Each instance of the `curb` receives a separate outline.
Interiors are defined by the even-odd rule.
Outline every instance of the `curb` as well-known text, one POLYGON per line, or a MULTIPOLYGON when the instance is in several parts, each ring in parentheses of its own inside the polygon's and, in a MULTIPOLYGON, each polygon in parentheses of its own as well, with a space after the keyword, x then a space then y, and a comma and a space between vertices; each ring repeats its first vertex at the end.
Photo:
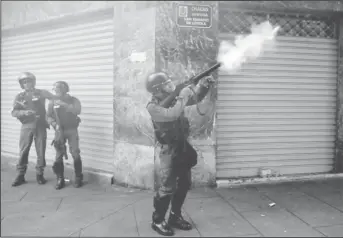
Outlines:
MULTIPOLYGON (((83 172, 84 176, 89 183, 100 186, 105 188, 106 187, 112 186, 113 180, 113 174, 107 172, 96 170, 91 168, 83 167, 83 172)), ((16 158, 17 157, 12 154, 4 152, 1 152, 1 161, 2 163, 6 163, 15 169, 16 165, 16 158)), ((72 165, 68 163, 64 163, 65 171, 65 172, 69 174, 73 174, 74 173, 74 169, 72 165)), ((28 167, 33 169, 34 171, 35 164, 33 161, 29 161, 28 167)), ((47 165, 45 169, 45 170, 51 168, 52 164, 48 163, 51 161, 47 161, 47 165)))
POLYGON ((311 181, 322 180, 339 178, 343 178, 343 173, 339 173, 335 174, 321 174, 309 175, 291 176, 293 177, 287 176, 278 177, 264 178, 258 178, 236 179, 221 179, 216 181, 216 188, 227 188, 238 187, 248 185, 254 185, 273 184, 277 184, 291 182, 300 182, 311 181))

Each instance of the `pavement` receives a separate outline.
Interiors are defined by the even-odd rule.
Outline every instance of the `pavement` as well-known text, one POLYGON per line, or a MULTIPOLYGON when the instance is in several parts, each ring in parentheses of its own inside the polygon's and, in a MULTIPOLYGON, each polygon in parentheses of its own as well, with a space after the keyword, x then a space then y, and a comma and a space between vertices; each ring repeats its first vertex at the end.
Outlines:
MULTIPOLYGON (((190 236, 195 237, 205 236, 248 237, 339 237, 343 237, 343 178, 332 178, 323 180, 263 185, 254 185, 229 188, 197 188, 190 191, 183 208, 184 217, 193 223, 194 229, 190 231, 184 231, 176 230, 176 237, 190 236)), ((140 236, 149 237, 160 236, 150 228, 153 191, 126 188, 117 186, 100 186, 96 184, 86 182, 82 188, 76 189, 69 182, 66 188, 58 191, 54 189, 55 178, 50 169, 46 169, 45 175, 48 181, 46 185, 38 185, 35 180, 34 168, 29 168, 26 178, 27 183, 18 187, 11 187, 11 183, 15 175, 15 167, 2 161, 1 168, 1 237, 8 236, 56 236, 86 237, 136 237, 140 236)), ((67 174, 67 178, 72 178, 72 174, 67 174)))

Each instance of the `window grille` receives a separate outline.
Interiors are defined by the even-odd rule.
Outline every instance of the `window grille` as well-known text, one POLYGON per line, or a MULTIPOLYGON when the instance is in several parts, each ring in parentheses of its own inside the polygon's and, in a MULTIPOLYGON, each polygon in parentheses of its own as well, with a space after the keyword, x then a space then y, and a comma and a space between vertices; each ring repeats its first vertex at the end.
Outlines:
POLYGON ((258 24, 264 21, 268 20, 274 25, 279 25, 280 29, 278 33, 279 36, 308 37, 315 38, 325 38, 329 39, 336 38, 335 22, 327 16, 327 18, 310 16, 303 16, 272 14, 263 13, 241 12, 226 12, 220 11, 219 16, 219 28, 220 32, 236 34, 250 34, 250 29, 252 24, 258 24))

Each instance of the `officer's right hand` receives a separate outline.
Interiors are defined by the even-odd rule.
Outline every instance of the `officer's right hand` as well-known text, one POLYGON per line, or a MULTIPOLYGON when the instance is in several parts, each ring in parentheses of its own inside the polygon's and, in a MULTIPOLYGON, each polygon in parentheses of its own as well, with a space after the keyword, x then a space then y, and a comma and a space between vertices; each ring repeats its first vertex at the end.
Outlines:
POLYGON ((189 87, 186 87, 182 89, 179 95, 179 96, 183 98, 187 98, 187 99, 192 96, 193 92, 192 91, 189 87))

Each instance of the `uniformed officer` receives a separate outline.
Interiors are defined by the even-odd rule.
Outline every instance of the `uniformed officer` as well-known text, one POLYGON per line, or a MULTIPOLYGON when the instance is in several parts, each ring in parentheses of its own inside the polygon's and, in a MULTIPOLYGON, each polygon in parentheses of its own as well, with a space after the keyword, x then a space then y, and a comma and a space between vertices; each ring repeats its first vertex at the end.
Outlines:
POLYGON ((77 98, 68 94, 69 90, 69 85, 63 81, 59 81, 54 84, 54 90, 58 99, 50 102, 48 106, 47 119, 48 123, 55 129, 55 141, 58 142, 62 137, 62 143, 54 143, 56 154, 55 161, 52 168, 57 177, 56 189, 60 189, 65 186, 63 157, 65 152, 62 147, 65 146, 65 142, 68 141, 69 146, 69 150, 73 158, 75 176, 74 185, 76 188, 81 187, 83 183, 82 164, 80 153, 79 142, 78 127, 81 119, 77 116, 81 114, 81 103, 77 98))
POLYGON ((189 122, 184 113, 184 108, 197 102, 202 100, 206 95, 209 89, 209 78, 200 81, 198 85, 182 89, 178 97, 174 100, 173 105, 169 108, 164 108, 158 104, 175 90, 175 86, 166 73, 154 73, 148 76, 146 83, 146 88, 152 95, 152 100, 148 103, 147 108, 151 116, 157 141, 160 148, 160 172, 161 176, 160 187, 156 193, 153 203, 155 211, 152 216, 152 228, 159 233, 163 235, 170 236, 174 235, 172 227, 184 230, 188 230, 192 229, 191 224, 182 218, 181 209, 191 185, 191 168, 197 164, 197 153, 187 140, 189 133, 189 122), (165 221, 165 215, 171 202, 171 210, 167 224, 165 221))
POLYGON ((11 113, 13 117, 15 117, 22 123, 19 142, 19 160, 17 166, 18 174, 11 186, 18 186, 26 182, 25 177, 28 161, 28 156, 33 140, 35 141, 35 146, 37 155, 36 174, 36 179, 39 184, 45 184, 46 181, 43 175, 46 164, 45 157, 47 133, 46 129, 50 127, 46 121, 45 99, 51 100, 55 96, 46 90, 35 89, 36 79, 35 75, 29 72, 22 72, 18 78, 18 81, 21 87, 24 91, 16 95, 13 106, 13 109, 11 113))

